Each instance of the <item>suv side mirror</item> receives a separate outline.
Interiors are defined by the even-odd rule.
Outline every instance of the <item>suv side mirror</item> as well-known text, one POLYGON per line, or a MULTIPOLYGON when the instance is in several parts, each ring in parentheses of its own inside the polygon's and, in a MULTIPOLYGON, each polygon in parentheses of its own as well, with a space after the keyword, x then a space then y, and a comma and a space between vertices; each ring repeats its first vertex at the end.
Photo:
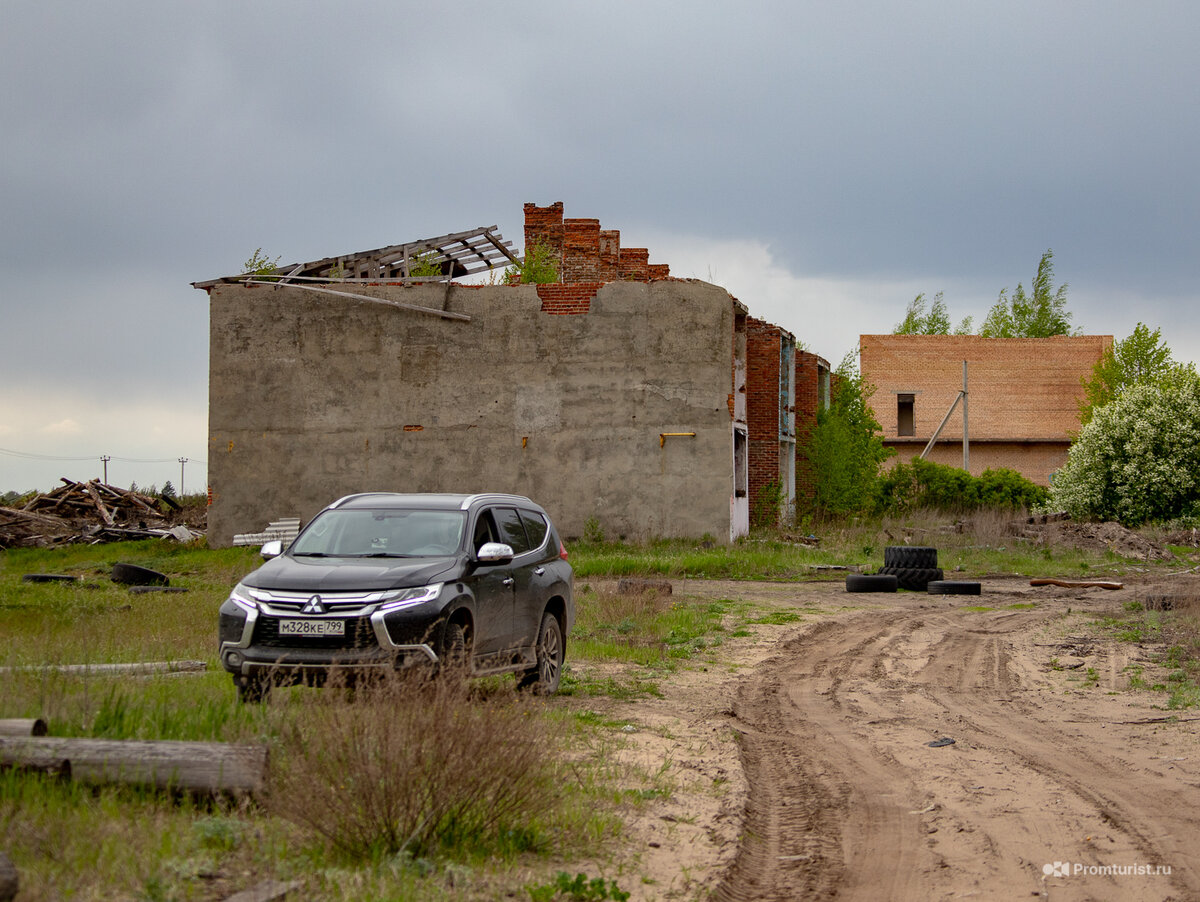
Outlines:
POLYGON ((281 555, 283 548, 281 540, 274 540, 263 544, 260 551, 261 557, 265 560, 270 560, 281 555))
POLYGON ((511 546, 497 542, 489 542, 482 545, 476 555, 476 559, 479 563, 488 564, 507 564, 514 558, 514 552, 511 546))

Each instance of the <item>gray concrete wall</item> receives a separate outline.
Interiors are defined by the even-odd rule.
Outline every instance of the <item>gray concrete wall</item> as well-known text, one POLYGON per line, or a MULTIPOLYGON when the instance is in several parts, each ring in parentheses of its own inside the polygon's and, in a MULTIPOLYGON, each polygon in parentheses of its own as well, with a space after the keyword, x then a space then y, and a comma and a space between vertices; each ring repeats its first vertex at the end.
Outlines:
POLYGON ((235 533, 260 531, 271 520, 295 515, 305 519, 342 494, 363 491, 509 491, 529 495, 547 508, 566 537, 582 535, 586 521, 595 516, 608 537, 703 536, 729 540, 732 485, 731 395, 734 302, 727 292, 705 282, 610 283, 600 288, 587 315, 544 314, 534 286, 445 287, 440 285, 357 287, 345 290, 471 315, 471 322, 454 321, 364 301, 320 295, 286 286, 217 285, 210 292, 210 545, 229 545, 235 533), (659 445, 662 432, 696 432, 696 438, 669 437, 659 445))

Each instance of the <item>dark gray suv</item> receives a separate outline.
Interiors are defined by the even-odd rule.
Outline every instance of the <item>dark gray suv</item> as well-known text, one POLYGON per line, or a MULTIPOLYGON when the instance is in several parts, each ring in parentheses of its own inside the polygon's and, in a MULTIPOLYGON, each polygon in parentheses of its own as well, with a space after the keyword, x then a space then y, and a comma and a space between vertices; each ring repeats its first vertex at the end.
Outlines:
POLYGON ((513 672, 520 686, 546 695, 558 690, 564 659, 566 637, 574 624, 573 573, 562 542, 546 511, 526 497, 502 494, 469 495, 366 493, 343 497, 317 514, 285 551, 277 541, 263 546, 264 565, 241 580, 219 610, 220 658, 244 701, 258 701, 275 681, 321 683, 334 668, 352 678, 365 671, 397 668, 416 663, 461 665, 472 675, 513 672))

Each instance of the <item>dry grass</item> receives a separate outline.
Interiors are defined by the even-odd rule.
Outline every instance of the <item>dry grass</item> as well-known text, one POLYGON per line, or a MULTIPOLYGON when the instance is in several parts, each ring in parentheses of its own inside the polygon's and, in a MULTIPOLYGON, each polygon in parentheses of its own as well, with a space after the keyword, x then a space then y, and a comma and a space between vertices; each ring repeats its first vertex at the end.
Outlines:
POLYGON ((302 711, 291 711, 281 731, 279 752, 273 759, 269 809, 311 831, 348 858, 363 859, 404 852, 420 857, 464 848, 519 852, 545 843, 540 827, 557 806, 559 779, 559 742, 548 720, 537 715, 532 703, 509 692, 486 695, 460 680, 425 678, 418 674, 401 674, 354 689, 354 704, 346 704, 345 690, 299 693, 293 701, 302 711))

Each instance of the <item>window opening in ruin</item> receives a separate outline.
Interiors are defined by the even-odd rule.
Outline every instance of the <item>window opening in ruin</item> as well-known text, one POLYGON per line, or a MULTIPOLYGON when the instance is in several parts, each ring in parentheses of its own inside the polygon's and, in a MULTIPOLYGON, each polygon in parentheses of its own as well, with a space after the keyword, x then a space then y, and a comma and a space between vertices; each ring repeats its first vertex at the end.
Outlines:
POLYGON ((915 394, 897 394, 897 436, 915 436, 915 394))

